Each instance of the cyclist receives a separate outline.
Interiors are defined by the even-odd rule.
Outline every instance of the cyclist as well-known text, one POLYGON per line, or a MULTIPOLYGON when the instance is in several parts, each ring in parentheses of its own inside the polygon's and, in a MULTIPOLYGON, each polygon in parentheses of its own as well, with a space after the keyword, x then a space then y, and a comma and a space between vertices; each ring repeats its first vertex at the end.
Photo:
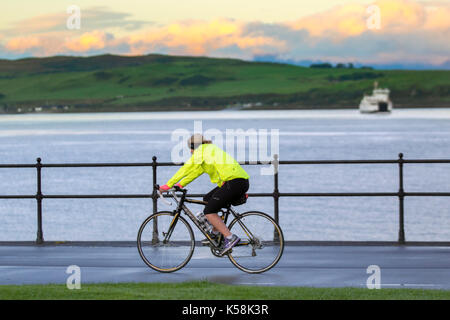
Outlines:
POLYGON ((160 191, 167 191, 175 185, 181 188, 184 187, 205 172, 209 175, 211 182, 217 184, 217 187, 210 191, 204 198, 207 203, 204 209, 204 213, 208 220, 214 228, 215 233, 220 232, 225 238, 224 248, 220 254, 225 254, 235 246, 241 239, 236 235, 231 233, 221 218, 217 214, 220 209, 225 207, 233 201, 243 196, 249 190, 249 176, 235 159, 215 145, 209 140, 205 140, 201 134, 194 134, 187 141, 192 154, 191 158, 180 168, 166 184, 160 187, 160 191))

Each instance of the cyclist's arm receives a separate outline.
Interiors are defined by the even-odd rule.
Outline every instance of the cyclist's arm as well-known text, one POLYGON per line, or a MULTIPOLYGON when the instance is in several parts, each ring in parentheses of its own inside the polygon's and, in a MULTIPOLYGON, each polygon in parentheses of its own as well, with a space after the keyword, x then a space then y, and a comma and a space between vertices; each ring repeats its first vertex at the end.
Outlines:
POLYGON ((199 167, 192 170, 178 183, 182 184, 180 185, 184 187, 194 180, 199 176, 204 173, 204 171, 200 165, 199 167))
POLYGON ((201 165, 203 161, 202 160, 201 152, 198 147, 191 157, 175 174, 167 183, 168 187, 172 187, 175 183, 179 182, 183 187, 190 183, 204 172, 201 165))

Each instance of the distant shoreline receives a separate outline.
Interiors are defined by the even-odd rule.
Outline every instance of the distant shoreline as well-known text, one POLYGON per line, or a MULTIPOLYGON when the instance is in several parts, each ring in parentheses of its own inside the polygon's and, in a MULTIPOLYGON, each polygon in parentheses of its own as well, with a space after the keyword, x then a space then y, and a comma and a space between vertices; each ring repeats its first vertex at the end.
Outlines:
MULTIPOLYGON (((221 107, 211 107, 207 108, 203 107, 180 107, 153 106, 149 107, 141 107, 119 108, 109 109, 111 108, 98 108, 88 109, 80 108, 69 110, 47 110, 32 112, 17 112, 5 113, 7 112, 0 113, 0 116, 5 115, 36 114, 57 114, 96 113, 127 113, 150 112, 190 112, 227 111, 267 111, 304 110, 315 110, 319 111, 334 110, 353 110, 357 111, 359 110, 358 106, 350 106, 346 107, 340 106, 328 106, 320 107, 304 106, 300 107, 296 106, 280 106, 276 108, 272 107, 265 107, 263 106, 242 108, 232 107, 227 108, 221 107)), ((394 106, 394 110, 417 109, 443 109, 450 108, 450 105, 412 106, 394 106)))

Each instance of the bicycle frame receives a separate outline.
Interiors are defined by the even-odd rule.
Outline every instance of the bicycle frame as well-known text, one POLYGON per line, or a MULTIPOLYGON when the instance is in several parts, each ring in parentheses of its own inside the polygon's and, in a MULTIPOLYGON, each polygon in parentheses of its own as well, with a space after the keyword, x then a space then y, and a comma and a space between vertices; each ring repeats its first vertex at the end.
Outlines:
MULTIPOLYGON (((163 242, 167 242, 169 240, 172 233, 175 227, 179 217, 183 211, 189 218, 193 222, 206 238, 215 248, 219 248, 223 236, 220 234, 218 241, 213 240, 208 233, 203 230, 194 214, 191 211, 184 203, 190 203, 204 205, 208 203, 204 201, 186 198, 187 189, 176 188, 168 190, 173 198, 177 204, 177 208, 173 211, 174 217, 170 225, 167 233, 164 238, 163 242), (178 198, 176 191, 182 192, 182 196, 178 198)), ((235 218, 239 218, 240 214, 233 210, 230 205, 224 210, 219 210, 222 214, 222 219, 226 225, 230 212, 235 218)), ((247 234, 250 232, 246 226, 239 220, 237 220, 247 234)), ((157 188, 160 197, 164 197, 157 188)), ((245 245, 249 243, 241 243, 237 245, 245 245)))

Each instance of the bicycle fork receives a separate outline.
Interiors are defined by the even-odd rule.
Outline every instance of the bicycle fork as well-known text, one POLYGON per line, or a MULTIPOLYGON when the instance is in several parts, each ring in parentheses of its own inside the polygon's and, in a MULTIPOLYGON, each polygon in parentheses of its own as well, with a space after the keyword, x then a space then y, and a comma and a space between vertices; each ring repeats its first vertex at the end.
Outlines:
POLYGON ((163 236, 164 236, 163 243, 166 244, 169 240, 178 221, 178 218, 180 214, 180 212, 179 212, 175 214, 174 217, 171 222, 167 231, 167 234, 166 232, 162 232, 163 236))

